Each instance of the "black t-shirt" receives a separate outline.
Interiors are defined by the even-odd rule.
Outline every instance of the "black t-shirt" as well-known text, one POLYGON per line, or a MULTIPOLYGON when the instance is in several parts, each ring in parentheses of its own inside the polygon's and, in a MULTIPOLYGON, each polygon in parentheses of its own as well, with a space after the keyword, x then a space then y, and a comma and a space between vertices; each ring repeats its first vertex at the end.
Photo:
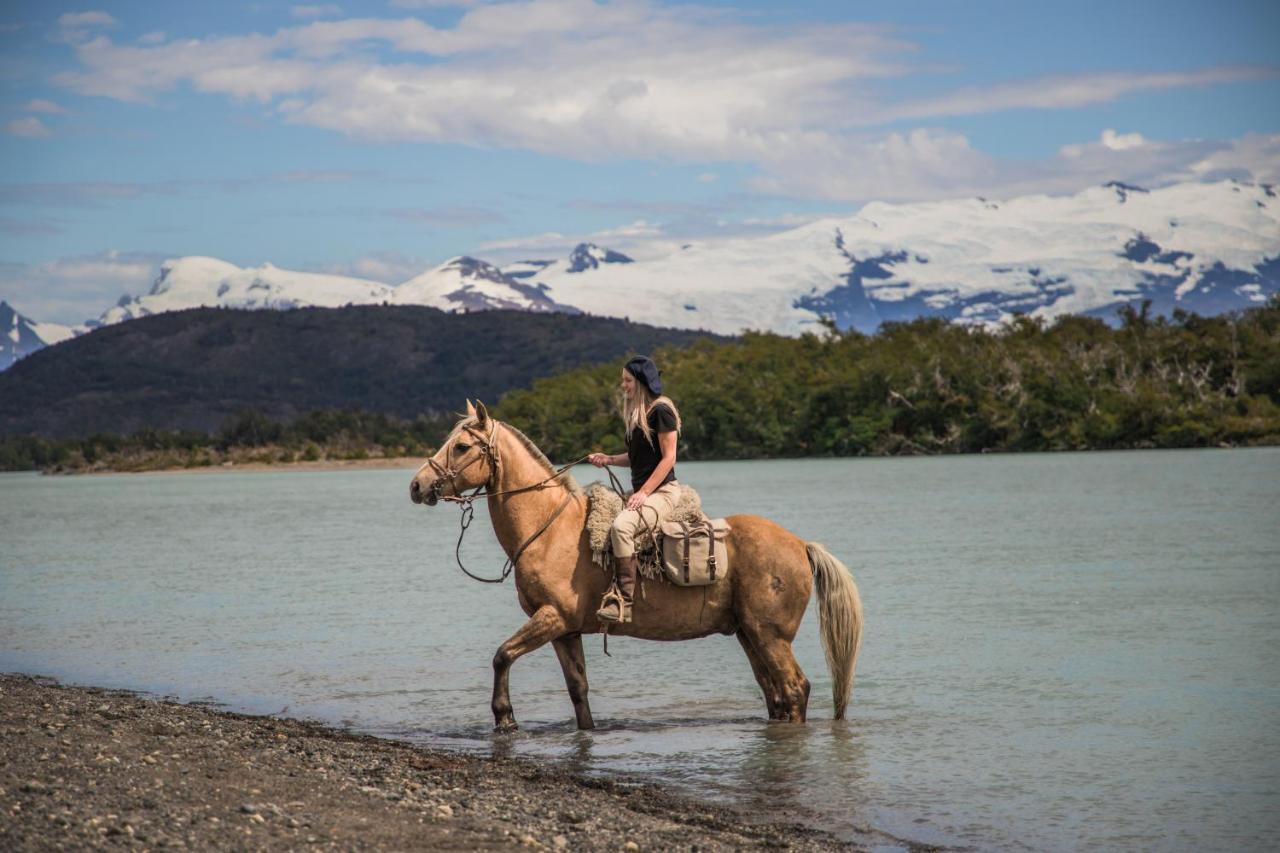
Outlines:
MULTIPOLYGON (((633 489, 638 489, 645 484, 661 460, 661 452, 659 438, 660 433, 676 431, 676 418, 671 408, 664 404, 659 404, 651 409, 648 415, 648 424, 653 432, 654 443, 650 444, 640 427, 636 425, 627 438, 627 448, 633 489)), ((674 465, 658 487, 676 479, 674 465)))

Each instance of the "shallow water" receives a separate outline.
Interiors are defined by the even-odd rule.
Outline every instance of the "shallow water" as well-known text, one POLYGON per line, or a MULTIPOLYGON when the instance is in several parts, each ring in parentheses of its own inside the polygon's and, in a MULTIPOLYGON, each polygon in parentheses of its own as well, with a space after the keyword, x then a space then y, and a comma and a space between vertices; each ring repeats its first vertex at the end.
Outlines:
MULTIPOLYGON (((366 471, 76 477, 0 475, 0 670, 49 674, 71 681, 216 701, 236 709, 313 717, 365 731, 474 750, 547 757, 590 773, 627 772, 742 806, 760 816, 807 820, 841 833, 866 823, 905 839, 980 849, 1265 849, 1273 845, 1280 818, 1280 449, 680 464, 682 479, 698 487, 712 515, 757 512, 824 544, 853 568, 867 609, 867 632, 848 722, 832 722, 828 680, 811 609, 796 641, 796 655, 814 684, 810 725, 769 724, 745 658, 730 636, 668 645, 616 638, 606 659, 595 637, 585 639, 597 731, 577 733, 555 655, 546 648, 516 663, 511 690, 522 732, 493 737, 488 709, 491 653, 523 620, 512 588, 472 584, 452 564, 458 511, 410 505, 407 471, 366 471)), ((502 561, 481 507, 464 551, 472 567, 495 571, 502 561)))

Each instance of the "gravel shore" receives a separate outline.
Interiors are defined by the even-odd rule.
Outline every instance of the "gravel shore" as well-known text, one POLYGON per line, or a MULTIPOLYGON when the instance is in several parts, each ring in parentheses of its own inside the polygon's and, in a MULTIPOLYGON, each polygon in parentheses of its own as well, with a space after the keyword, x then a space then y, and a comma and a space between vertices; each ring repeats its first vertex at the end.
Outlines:
MULTIPOLYGON (((113 691, 65 686, 29 676, 0 675, 0 849, 17 851, 119 846, 211 850, 280 849, 409 849, 722 850, 770 846, 800 851, 861 849, 804 826, 747 822, 735 811, 668 794, 656 787, 583 777, 525 760, 475 757, 342 732, 309 722, 234 714, 113 691)), ((895 842, 868 829, 867 845, 895 842)))

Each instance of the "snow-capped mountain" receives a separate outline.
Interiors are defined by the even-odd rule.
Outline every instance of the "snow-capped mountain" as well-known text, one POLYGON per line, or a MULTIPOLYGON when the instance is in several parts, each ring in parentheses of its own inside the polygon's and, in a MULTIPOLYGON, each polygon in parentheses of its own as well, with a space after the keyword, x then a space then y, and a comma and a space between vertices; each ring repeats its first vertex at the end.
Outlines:
POLYGON ((536 312, 578 312, 569 306, 559 304, 545 295, 546 286, 521 280, 506 274, 491 263, 460 255, 396 287, 390 300, 393 304, 430 306, 443 310, 464 312, 497 309, 506 309, 536 312))
MULTIPOLYGON (((567 257, 515 262, 501 269, 483 260, 460 255, 395 287, 357 278, 283 270, 268 264, 247 270, 214 258, 188 257, 167 261, 147 295, 126 297, 87 326, 104 325, 154 313, 203 306, 254 308, 335 307, 350 304, 426 305, 449 311, 503 309, 594 313, 658 325, 735 334, 750 328, 794 335, 815 328, 824 316, 843 327, 872 332, 883 322, 934 316, 964 323, 996 324, 1019 312, 1045 317, 1072 312, 1111 318, 1122 303, 1149 298, 1159 314, 1180 307, 1206 315, 1261 304, 1280 289, 1280 195, 1273 186, 1229 182, 1180 184, 1150 191, 1114 182, 1069 196, 1027 196, 1000 202, 977 198, 902 205, 870 203, 851 216, 825 219, 770 236, 687 244, 665 256, 640 261, 591 243, 578 244, 567 257)), ((74 330, 26 321, 0 311, 0 330, 11 333, 0 351, 0 365, 74 330)))
POLYGON ((503 267, 502 272, 511 277, 519 279, 529 279, 541 276, 555 276, 561 273, 578 273, 598 268, 603 264, 625 264, 634 263, 633 259, 621 253, 600 247, 593 243, 579 243, 566 259, 538 260, 527 260, 514 262, 503 267))
POLYGON ((45 346, 54 344, 73 337, 77 331, 67 326, 51 323, 38 323, 19 313, 5 301, 0 301, 0 370, 6 369, 16 361, 45 346))
POLYGON ((98 319, 96 325, 106 325, 151 314, 198 307, 221 307, 286 309, 300 307, 338 307, 349 304, 377 303, 391 299, 392 288, 386 284, 342 276, 284 270, 268 263, 256 268, 242 268, 214 258, 193 256, 167 261, 161 266, 159 275, 149 292, 142 296, 125 296, 98 319))
POLYGON ((582 270, 567 262, 546 263, 528 279, 547 285, 547 296, 593 314, 628 316, 635 321, 733 334, 750 327, 793 335, 814 327, 821 316, 832 317, 840 327, 872 331, 882 322, 932 315, 967 323, 996 323, 1018 312, 1049 317, 1064 313, 1086 313, 1110 318, 1121 303, 1148 297, 1160 313, 1179 307, 1207 314, 1261 303, 1280 289, 1280 200, 1274 187, 1224 182, 1213 184, 1181 184, 1151 191, 1113 183, 1066 197, 1030 196, 999 202, 979 198, 904 205, 871 203, 851 217, 826 219, 768 237, 689 245, 667 257, 630 264, 603 264, 582 270))

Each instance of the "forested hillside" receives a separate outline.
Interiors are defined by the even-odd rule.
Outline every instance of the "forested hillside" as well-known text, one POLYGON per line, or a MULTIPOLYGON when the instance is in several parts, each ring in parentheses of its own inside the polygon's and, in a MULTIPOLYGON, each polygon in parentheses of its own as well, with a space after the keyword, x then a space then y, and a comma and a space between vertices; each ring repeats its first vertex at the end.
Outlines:
POLYGON ((250 409, 279 422, 319 410, 349 409, 406 419, 460 409, 468 396, 493 401, 507 391, 564 370, 664 344, 688 344, 700 333, 656 328, 611 318, 499 311, 453 314, 419 306, 357 306, 335 309, 313 308, 279 311, 198 309, 154 315, 107 327, 32 354, 0 374, 0 435, 32 434, 48 437, 82 437, 97 433, 129 434, 139 430, 188 430, 209 434, 239 412, 250 409))
MULTIPOLYGON (((1171 318, 1154 318, 1144 309, 1123 308, 1117 329, 1093 318, 1066 316, 1049 325, 1024 317, 995 332, 964 328, 935 319, 885 325, 876 336, 837 331, 794 338, 755 333, 730 342, 700 342, 686 348, 667 347, 657 353, 664 381, 683 415, 682 457, 699 459, 1160 447, 1199 447, 1223 444, 1280 444, 1280 298, 1263 308, 1209 318, 1178 312, 1171 318)), ((612 361, 535 382, 531 389, 508 394, 496 414, 518 425, 555 459, 571 458, 593 449, 621 452, 621 428, 614 403, 620 366, 612 361)))

